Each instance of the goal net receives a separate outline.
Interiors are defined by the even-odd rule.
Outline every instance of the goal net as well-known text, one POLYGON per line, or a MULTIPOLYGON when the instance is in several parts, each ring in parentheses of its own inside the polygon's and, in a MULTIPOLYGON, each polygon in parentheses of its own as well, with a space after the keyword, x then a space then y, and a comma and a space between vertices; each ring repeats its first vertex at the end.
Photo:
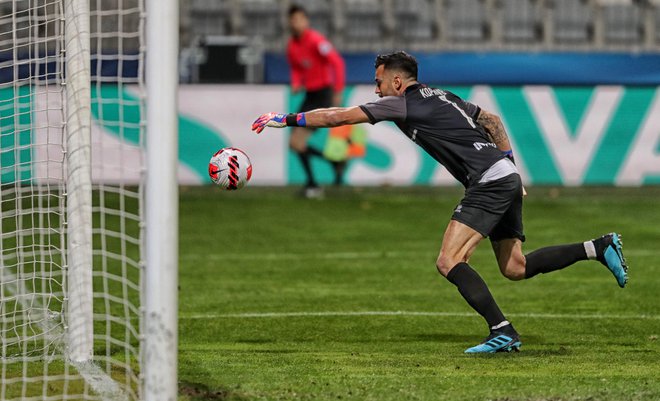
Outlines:
POLYGON ((0 0, 0 303, 1 373, 0 400, 141 400, 141 355, 143 243, 144 103, 143 77, 144 0, 0 0))

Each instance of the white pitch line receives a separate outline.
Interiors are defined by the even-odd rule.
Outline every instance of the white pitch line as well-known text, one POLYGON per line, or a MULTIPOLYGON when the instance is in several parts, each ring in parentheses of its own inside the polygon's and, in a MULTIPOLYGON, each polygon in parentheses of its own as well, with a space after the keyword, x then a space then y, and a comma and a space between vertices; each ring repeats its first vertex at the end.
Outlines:
POLYGON ((385 258, 400 257, 423 254, 425 252, 403 251, 373 251, 369 252, 330 252, 308 253, 273 253, 251 254, 187 254, 181 255, 182 260, 189 259, 196 260, 200 259, 207 260, 291 260, 316 259, 363 259, 385 258))
MULTIPOLYGON (((320 311, 318 312, 283 312, 245 313, 209 314, 189 314, 191 315, 182 314, 178 315, 180 320, 198 320, 232 318, 277 318, 300 317, 348 317, 371 316, 418 316, 441 317, 474 317, 479 316, 475 313, 461 312, 432 312, 410 311, 320 311)), ((550 319, 596 319, 619 320, 633 320, 637 319, 648 320, 660 320, 660 315, 625 315, 603 314, 579 314, 525 313, 508 313, 507 316, 525 318, 550 319)))

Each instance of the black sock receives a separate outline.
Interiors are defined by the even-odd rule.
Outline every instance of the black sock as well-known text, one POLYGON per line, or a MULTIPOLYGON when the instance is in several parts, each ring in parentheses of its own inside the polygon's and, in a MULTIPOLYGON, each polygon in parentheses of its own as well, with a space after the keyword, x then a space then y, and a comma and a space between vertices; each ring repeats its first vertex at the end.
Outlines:
POLYGON ((583 243, 545 247, 525 255, 526 261, 525 274, 526 278, 530 278, 540 273, 548 273, 553 271, 562 269, 573 264, 578 261, 588 259, 583 243))
POLYGON ((334 185, 338 185, 336 186, 342 185, 343 181, 343 176, 347 162, 345 161, 331 161, 332 167, 333 165, 334 175, 334 185))
POLYGON ((307 181, 306 186, 311 187, 318 186, 314 178, 311 166, 310 156, 309 153, 309 149, 306 151, 298 154, 299 157, 307 177, 307 181))
POLYGON ((306 150, 306 154, 307 153, 310 155, 322 158, 324 157, 322 152, 317 149, 313 147, 308 145, 306 150))
POLYGON ((466 263, 463 262, 456 265, 448 274, 446 278, 456 286, 461 294, 471 307, 487 320, 489 327, 495 326, 506 320, 503 314, 496 303, 486 284, 475 270, 474 270, 466 263))

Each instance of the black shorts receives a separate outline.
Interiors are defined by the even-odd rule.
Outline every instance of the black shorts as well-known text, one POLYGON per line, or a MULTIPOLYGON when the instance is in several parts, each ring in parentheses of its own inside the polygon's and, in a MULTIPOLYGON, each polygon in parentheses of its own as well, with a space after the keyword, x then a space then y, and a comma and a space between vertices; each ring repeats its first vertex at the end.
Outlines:
POLYGON ((525 241, 522 218, 522 206, 523 202, 522 185, 520 176, 514 173, 502 178, 482 184, 477 184, 467 188, 464 197, 454 211, 452 219, 460 222, 472 228, 485 237, 490 237, 491 241, 496 241, 504 239, 515 238, 525 241))
POLYGON ((308 111, 320 108, 327 108, 332 106, 333 100, 333 91, 331 87, 327 87, 319 90, 306 92, 305 98, 299 110, 299 113, 308 111))

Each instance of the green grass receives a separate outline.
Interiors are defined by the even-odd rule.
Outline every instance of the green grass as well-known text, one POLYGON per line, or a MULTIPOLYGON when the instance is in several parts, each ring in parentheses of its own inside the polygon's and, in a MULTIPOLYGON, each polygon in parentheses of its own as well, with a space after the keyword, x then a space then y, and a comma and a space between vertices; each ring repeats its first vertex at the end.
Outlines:
MULTIPOLYGON (((2 256, 2 274, 0 312, 4 320, 2 326, 2 359, 0 363, 2 373, 0 398, 4 400, 31 399, 50 397, 89 398, 94 392, 72 364, 67 362, 64 356, 64 319, 62 315, 66 277, 61 249, 66 240, 62 232, 60 217, 64 207, 61 194, 46 187, 37 188, 3 185, 1 203, 3 214, 0 223, 0 252, 2 256), (50 313, 48 320, 42 317, 44 312, 50 313), (34 298, 23 294, 37 294, 34 298)), ((100 366, 133 398, 139 387, 139 271, 138 222, 135 218, 138 208, 138 200, 131 188, 124 188, 121 197, 115 190, 93 191, 94 219, 93 227, 94 259, 93 283, 94 289, 95 336, 94 353, 100 366), (110 213, 121 208, 125 213, 110 213)))
POLYGON ((489 285, 500 306, 521 333, 523 347, 520 353, 468 357, 462 350, 479 342, 488 332, 484 322, 467 305, 453 286, 436 272, 434 264, 445 226, 462 194, 457 188, 345 189, 330 191, 325 201, 298 200, 294 189, 247 188, 233 194, 206 187, 181 189, 180 242, 180 333, 179 368, 181 400, 656 400, 660 398, 660 302, 657 297, 660 286, 660 188, 630 189, 593 188, 581 189, 530 188, 525 207, 526 252, 547 245, 583 241, 613 230, 623 233, 625 253, 631 267, 629 285, 622 291, 607 270, 596 262, 582 262, 570 268, 522 282, 510 282, 500 275, 487 241, 481 244, 470 261, 489 285), (375 311, 401 314, 354 314, 375 311))

